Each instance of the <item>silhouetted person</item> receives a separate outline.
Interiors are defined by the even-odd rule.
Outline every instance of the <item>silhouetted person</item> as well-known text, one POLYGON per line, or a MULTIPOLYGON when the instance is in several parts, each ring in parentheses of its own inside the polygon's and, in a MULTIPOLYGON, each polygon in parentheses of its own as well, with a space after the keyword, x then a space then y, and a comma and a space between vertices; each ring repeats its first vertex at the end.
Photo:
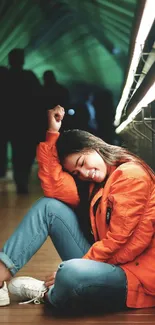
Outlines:
POLYGON ((10 123, 9 125, 10 139, 12 147, 12 158, 14 179, 17 187, 17 193, 24 194, 28 193, 28 186, 29 178, 32 166, 35 158, 36 150, 36 146, 40 140, 39 130, 41 125, 41 106, 40 102, 41 86, 37 78, 34 73, 30 70, 23 70, 24 60, 24 49, 14 49, 8 54, 9 66, 9 94, 10 100, 9 117, 10 123), (36 114, 40 117, 38 119, 38 123, 36 126, 36 114))
POLYGON ((59 104, 65 108, 67 108, 69 104, 69 93, 68 89, 59 83, 57 81, 54 73, 52 70, 48 70, 44 72, 43 77, 43 82, 44 100, 46 110, 50 109, 54 107, 59 104))
POLYGON ((75 116, 75 121, 76 125, 74 125, 74 128, 78 128, 89 132, 95 135, 97 135, 98 131, 98 126, 96 118, 96 112, 95 108, 93 104, 93 100, 94 98, 93 93, 89 92, 90 93, 85 94, 83 100, 82 100, 76 105, 75 116))
POLYGON ((42 120, 42 122, 44 126, 44 132, 46 135, 47 125, 47 111, 52 108, 58 105, 60 105, 64 107, 66 109, 68 108, 70 100, 69 92, 67 88, 59 83, 58 83, 55 75, 53 71, 52 70, 48 70, 44 72, 43 77, 43 99, 44 113, 44 117, 42 120))
POLYGON ((115 115, 113 101, 112 95, 110 91, 105 89, 102 90, 97 92, 95 95, 93 102, 93 104, 96 110, 96 117, 98 125, 98 136, 102 138, 104 141, 110 143, 108 144, 113 144, 115 131, 114 130, 114 126, 113 124, 115 115))
POLYGON ((7 145, 9 137, 8 132, 9 132, 8 127, 8 121, 10 117, 9 118, 8 111, 8 71, 7 67, 1 66, 0 67, 0 102, 1 100, 0 109, 0 178, 2 178, 6 176, 7 166, 7 145))

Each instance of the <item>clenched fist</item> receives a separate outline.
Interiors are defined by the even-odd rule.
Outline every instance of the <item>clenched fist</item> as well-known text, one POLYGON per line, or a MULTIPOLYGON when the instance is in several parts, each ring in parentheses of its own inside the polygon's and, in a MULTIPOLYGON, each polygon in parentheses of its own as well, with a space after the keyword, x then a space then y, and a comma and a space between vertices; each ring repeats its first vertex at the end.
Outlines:
POLYGON ((62 123, 63 117, 64 119, 65 112, 64 108, 59 105, 58 105, 52 109, 48 110, 48 130, 52 132, 58 132, 60 129, 62 123))

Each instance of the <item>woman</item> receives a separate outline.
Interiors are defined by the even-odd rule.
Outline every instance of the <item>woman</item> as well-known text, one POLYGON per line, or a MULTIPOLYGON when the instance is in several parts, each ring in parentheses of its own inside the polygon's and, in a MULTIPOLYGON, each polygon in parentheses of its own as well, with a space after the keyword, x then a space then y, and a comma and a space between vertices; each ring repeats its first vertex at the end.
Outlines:
POLYGON ((64 109, 58 106, 48 112, 49 128, 46 141, 38 146, 37 155, 39 167, 39 175, 45 197, 37 201, 32 207, 12 236, 8 240, 0 253, 0 303, 9 304, 9 296, 7 291, 6 282, 22 268, 41 246, 49 234, 63 262, 59 265, 55 274, 47 278, 45 282, 27 277, 21 277, 13 278, 8 285, 9 291, 23 301, 39 303, 43 300, 58 310, 80 310, 81 308, 93 310, 122 309, 126 307, 142 308, 155 306, 155 238, 154 234, 155 216, 155 176, 152 170, 140 159, 122 148, 109 145, 98 138, 84 131, 76 130, 67 131, 61 134, 59 132, 64 115, 64 109), (87 219, 87 201, 89 205, 90 225, 86 227, 90 236, 85 236, 85 228, 82 221, 87 219), (77 217, 78 205, 82 208, 82 220, 77 217), (90 189, 86 201, 87 185, 90 189), (86 184, 83 190, 80 184, 86 184), (85 196, 83 200, 81 193, 85 196))

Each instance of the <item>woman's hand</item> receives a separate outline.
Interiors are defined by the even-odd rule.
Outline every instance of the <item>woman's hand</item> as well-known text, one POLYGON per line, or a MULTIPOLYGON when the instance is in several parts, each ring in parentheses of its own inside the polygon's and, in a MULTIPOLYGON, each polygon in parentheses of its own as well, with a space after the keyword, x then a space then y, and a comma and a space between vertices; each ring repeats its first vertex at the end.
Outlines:
POLYGON ((47 288, 51 287, 54 283, 55 282, 56 272, 55 272, 51 275, 46 277, 45 280, 45 285, 47 288))
POLYGON ((59 105, 58 104, 55 108, 48 110, 48 130, 52 132, 58 132, 60 129, 62 123, 63 117, 64 119, 65 112, 64 108, 59 105))

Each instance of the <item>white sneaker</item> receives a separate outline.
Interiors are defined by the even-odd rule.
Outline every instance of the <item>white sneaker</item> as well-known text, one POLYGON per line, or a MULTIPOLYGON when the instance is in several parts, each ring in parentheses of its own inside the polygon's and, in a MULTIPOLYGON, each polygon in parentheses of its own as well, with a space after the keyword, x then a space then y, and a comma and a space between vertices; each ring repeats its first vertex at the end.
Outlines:
POLYGON ((44 281, 41 281, 31 277, 27 277, 21 276, 23 277, 18 277, 14 278, 9 282, 8 287, 9 292, 13 295, 16 300, 21 300, 20 304, 26 304, 32 302, 36 303, 34 304, 39 304, 44 302, 43 299, 44 295, 48 290, 46 286, 44 285, 44 281))
POLYGON ((2 288, 0 288, 0 306, 5 306, 10 304, 10 299, 8 290, 6 282, 4 282, 4 284, 2 288))

